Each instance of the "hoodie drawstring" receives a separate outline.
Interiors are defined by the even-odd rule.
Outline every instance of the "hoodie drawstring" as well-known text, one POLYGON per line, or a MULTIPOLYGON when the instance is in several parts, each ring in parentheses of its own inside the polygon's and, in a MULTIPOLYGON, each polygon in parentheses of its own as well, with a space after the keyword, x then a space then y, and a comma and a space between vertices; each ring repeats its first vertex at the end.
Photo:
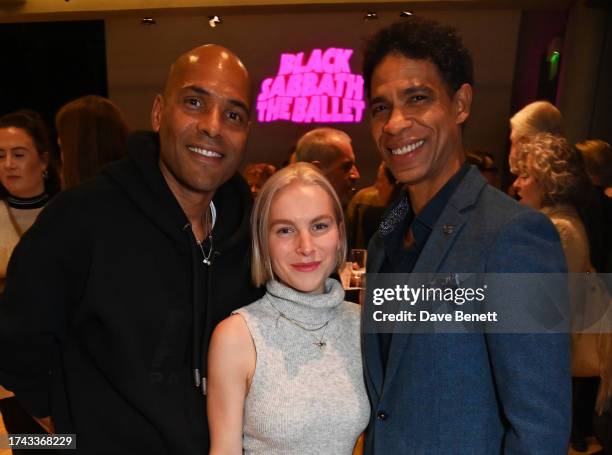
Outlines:
POLYGON ((202 393, 206 395, 206 382, 201 373, 204 371, 203 364, 201 341, 201 327, 200 329, 201 313, 200 306, 202 302, 200 273, 202 273, 198 256, 198 251, 196 247, 196 240, 191 228, 191 224, 187 223, 182 230, 188 235, 191 253, 192 265, 192 366, 194 385, 198 389, 202 388, 202 393))

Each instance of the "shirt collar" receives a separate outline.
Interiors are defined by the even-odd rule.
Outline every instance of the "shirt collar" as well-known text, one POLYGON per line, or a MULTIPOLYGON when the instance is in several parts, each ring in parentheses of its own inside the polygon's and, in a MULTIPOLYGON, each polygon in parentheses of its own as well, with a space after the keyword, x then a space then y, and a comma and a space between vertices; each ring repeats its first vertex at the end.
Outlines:
POLYGON ((20 198, 15 196, 7 195, 6 197, 6 201, 11 208, 27 210, 30 209, 35 209, 43 207, 48 201, 50 197, 46 192, 42 194, 34 197, 28 198, 20 198))
POLYGON ((426 226, 431 230, 434 226, 451 197, 463 179, 465 175, 469 170, 470 166, 466 161, 460 168, 445 184, 424 207, 419 214, 418 213, 414 219, 426 226))
POLYGON ((402 193, 384 216, 379 228, 379 233, 383 238, 400 229, 402 236, 405 231, 414 221, 431 231, 448 202, 471 167, 466 161, 460 168, 445 184, 427 204, 416 217, 411 207, 407 193, 402 191, 402 193))

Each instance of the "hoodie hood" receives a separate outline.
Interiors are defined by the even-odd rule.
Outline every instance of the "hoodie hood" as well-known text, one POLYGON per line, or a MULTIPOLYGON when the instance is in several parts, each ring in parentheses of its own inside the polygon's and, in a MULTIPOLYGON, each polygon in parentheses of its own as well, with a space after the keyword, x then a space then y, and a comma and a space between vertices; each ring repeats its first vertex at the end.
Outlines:
MULTIPOLYGON (((178 242, 184 242, 185 236, 183 232, 189 224, 187 217, 166 182, 159 167, 159 136, 152 132, 141 131, 130 134, 127 147, 128 157, 105 168, 104 173, 119 186, 141 211, 161 230, 178 242)), ((217 190, 213 198, 217 211, 217 221, 213 231, 217 254, 222 254, 224 248, 231 247, 248 233, 252 202, 248 186, 240 174, 236 173, 217 190)))

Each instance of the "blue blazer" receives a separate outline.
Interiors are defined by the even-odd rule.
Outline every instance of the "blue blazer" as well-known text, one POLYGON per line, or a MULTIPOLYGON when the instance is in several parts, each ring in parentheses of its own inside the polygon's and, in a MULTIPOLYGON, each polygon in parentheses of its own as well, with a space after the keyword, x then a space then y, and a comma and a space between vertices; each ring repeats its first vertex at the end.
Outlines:
MULTIPOLYGON (((383 375, 377 334, 364 334, 362 342, 366 383, 372 407, 371 420, 367 431, 364 454, 388 455, 455 454, 475 455, 514 454, 567 454, 571 414, 571 385, 568 334, 495 334, 475 333, 401 334, 395 333, 392 338, 386 370, 383 375)), ((487 184, 473 166, 461 182, 439 218, 414 268, 413 273, 562 273, 566 271, 565 260, 557 231, 547 217, 518 203, 487 184)), ((368 273, 378 273, 385 259, 382 234, 378 232, 371 240, 368 251, 368 273)), ((542 301, 533 305, 554 305, 559 303, 542 301)), ((519 287, 513 297, 521 299, 519 287)))

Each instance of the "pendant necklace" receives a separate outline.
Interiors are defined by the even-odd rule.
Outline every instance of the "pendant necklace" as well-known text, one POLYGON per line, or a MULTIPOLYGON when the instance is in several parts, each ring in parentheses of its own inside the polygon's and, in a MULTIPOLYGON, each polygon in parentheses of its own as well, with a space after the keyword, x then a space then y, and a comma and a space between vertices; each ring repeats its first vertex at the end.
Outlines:
POLYGON ((269 304, 277 311, 279 315, 276 322, 276 326, 278 326, 278 320, 282 318, 288 321, 292 324, 306 332, 314 339, 313 345, 317 346, 321 349, 326 346, 326 340, 324 339, 326 331, 330 322, 330 320, 325 321, 324 323, 318 326, 314 327, 307 327, 305 323, 294 319, 288 316, 278 309, 272 302, 268 301, 269 304), (312 333, 320 330, 323 330, 320 337, 318 337, 312 333))
POLYGON ((208 207, 204 215, 204 224, 203 222, 204 231, 207 232, 208 230, 208 235, 201 241, 196 241, 202 253, 203 259, 203 263, 209 266, 211 265, 211 257, 213 250, 213 245, 212 226, 210 226, 208 213, 209 213, 208 207), (205 252, 203 244, 207 242, 209 247, 207 253, 205 252))

